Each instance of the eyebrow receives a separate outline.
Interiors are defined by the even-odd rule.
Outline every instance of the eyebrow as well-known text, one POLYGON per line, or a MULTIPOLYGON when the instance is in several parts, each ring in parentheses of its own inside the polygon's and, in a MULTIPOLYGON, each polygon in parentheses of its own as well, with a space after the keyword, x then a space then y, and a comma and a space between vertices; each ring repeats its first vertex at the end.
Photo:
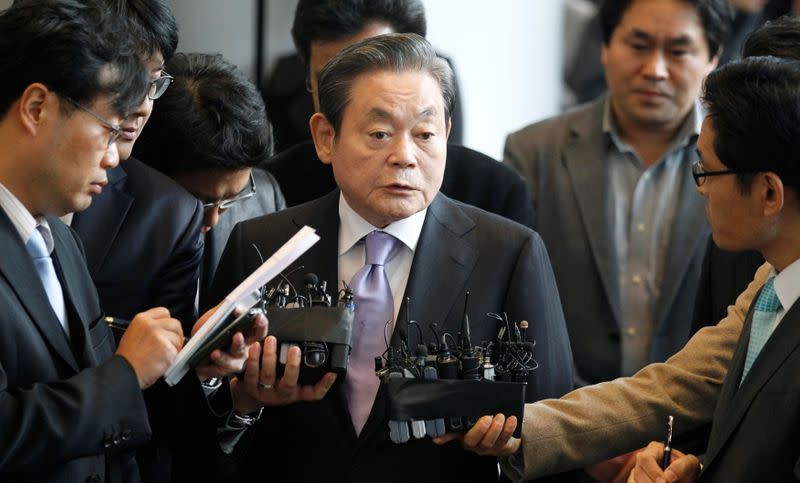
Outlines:
MULTIPOLYGON (((383 109, 375 107, 371 109, 366 117, 371 120, 384 120, 389 121, 393 119, 393 115, 389 112, 383 109)), ((435 117, 435 109, 432 107, 427 107, 418 113, 413 117, 416 119, 427 119, 435 117)))
MULTIPOLYGON (((691 45, 693 42, 691 37, 685 34, 673 38, 669 38, 667 41, 668 44, 672 46, 682 46, 691 45)), ((628 35, 628 37, 632 37, 637 40, 652 41, 654 40, 654 36, 647 32, 634 28, 628 35)))

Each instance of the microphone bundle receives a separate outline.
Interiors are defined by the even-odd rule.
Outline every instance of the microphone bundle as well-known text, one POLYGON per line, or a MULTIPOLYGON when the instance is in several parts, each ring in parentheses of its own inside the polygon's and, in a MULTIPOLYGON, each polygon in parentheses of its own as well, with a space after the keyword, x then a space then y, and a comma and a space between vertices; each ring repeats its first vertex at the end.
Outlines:
MULTIPOLYGON (((491 341, 484 341, 479 345, 473 345, 470 334, 470 325, 467 309, 469 295, 467 291, 461 329, 457 336, 447 333, 439 333, 436 323, 429 325, 434 338, 426 344, 419 324, 415 321, 406 321, 405 327, 398 327, 399 347, 388 346, 384 356, 375 358, 376 374, 387 389, 390 438, 395 443, 406 443, 412 436, 417 439, 440 436, 448 432, 461 432, 470 429, 481 415, 500 413, 517 416, 518 423, 515 435, 519 436, 522 424, 526 384, 531 372, 538 367, 533 357, 534 343, 526 340, 527 320, 511 325, 506 315, 487 314, 488 318, 497 319, 502 323, 497 337, 491 341), (412 352, 409 348, 407 328, 416 327, 420 341, 412 352)), ((407 299, 406 314, 410 312, 407 299)))
POLYGON ((320 282, 316 274, 308 273, 304 278, 304 288, 302 292, 298 292, 286 276, 281 275, 282 280, 272 287, 263 289, 259 305, 269 319, 269 334, 275 336, 279 343, 277 375, 282 376, 287 360, 289 350, 293 345, 301 348, 302 357, 298 382, 303 385, 316 383, 328 372, 334 372, 342 376, 346 373, 352 344, 352 329, 354 314, 353 292, 346 286, 340 293, 339 304, 332 307, 332 298, 327 292, 327 285, 325 281, 320 282))

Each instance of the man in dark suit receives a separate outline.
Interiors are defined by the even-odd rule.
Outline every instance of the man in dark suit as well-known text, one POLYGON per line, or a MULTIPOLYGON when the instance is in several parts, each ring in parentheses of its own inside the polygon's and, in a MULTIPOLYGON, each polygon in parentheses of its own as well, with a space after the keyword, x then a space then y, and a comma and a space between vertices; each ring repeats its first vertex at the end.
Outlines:
POLYGON ((578 383, 589 384, 633 374, 648 363, 665 360, 684 346, 690 335, 692 301, 697 287, 708 227, 702 212, 702 198, 695 193, 689 169, 696 156, 694 148, 703 114, 698 98, 704 77, 716 66, 720 47, 730 27, 730 11, 727 0, 685 1, 606 0, 600 7, 604 38, 602 57, 609 86, 608 95, 565 114, 526 127, 507 136, 504 161, 520 172, 529 184, 534 215, 532 227, 541 234, 549 250, 576 359, 578 383))
POLYGON ((800 364, 800 318, 797 301, 800 282, 800 178, 797 165, 800 159, 800 69, 795 62, 766 57, 753 57, 726 66, 711 74, 705 84, 705 99, 709 114, 704 122, 698 145, 701 160, 693 169, 699 192, 707 198, 707 211, 716 245, 727 250, 757 249, 773 267, 773 271, 749 312, 715 409, 710 439, 701 465, 697 457, 674 451, 672 463, 665 471, 659 467, 662 443, 653 443, 639 456, 631 481, 651 481, 659 477, 672 481, 692 481, 698 478, 702 481, 788 481, 800 478, 800 454, 797 450, 796 435, 800 425, 800 386, 797 375, 800 364))
MULTIPOLYGON (((302 96, 309 106, 304 116, 290 113, 291 117, 301 119, 303 129, 307 131, 308 119, 312 113, 319 110, 317 79, 324 65, 342 48, 364 38, 388 32, 415 33, 424 36, 426 31, 424 8, 419 0, 384 0, 378 1, 342 0, 304 1, 298 3, 292 33, 297 50, 304 64, 304 73, 310 94, 303 89, 302 96)), ((527 225, 531 222, 531 208, 526 201, 529 194, 524 180, 514 171, 482 153, 460 146, 460 135, 453 137, 461 115, 453 112, 453 128, 448 138, 453 144, 448 147, 446 166, 441 191, 447 196, 527 225)), ((289 109, 283 109, 268 96, 267 105, 276 128, 278 154, 268 162, 267 168, 277 178, 289 207, 315 199, 328 193, 337 186, 330 165, 320 162, 312 142, 305 136, 292 146, 281 145, 280 140, 286 121, 282 121, 289 109)), ((459 109, 460 102, 456 102, 454 109, 459 109)))
POLYGON ((135 155, 145 163, 170 177, 203 203, 204 214, 201 230, 204 243, 200 282, 201 298, 208 288, 229 235, 237 222, 286 208, 286 203, 273 175, 258 167, 272 154, 272 136, 263 101, 254 84, 233 64, 219 54, 180 53, 166 63, 167 70, 174 78, 173 83, 161 98, 134 150, 135 155))
POLYGON ((0 326, 0 476, 3 481, 136 481, 139 475, 129 449, 147 440, 150 431, 141 390, 151 385, 167 369, 184 339, 179 323, 163 309, 154 309, 135 317, 115 354, 114 340, 104 322, 94 287, 87 271, 79 240, 56 216, 86 208, 107 183, 105 172, 119 162, 115 141, 126 113, 141 100, 147 87, 143 68, 131 51, 132 43, 124 27, 108 15, 104 4, 65 1, 57 2, 21 2, 0 14, 0 90, 2 97, 0 128, 0 242, 5 254, 0 259, 0 304, 3 321, 0 326))
POLYGON ((203 213, 201 204, 183 188, 163 174, 131 157, 133 146, 152 113, 154 102, 168 87, 171 79, 164 69, 164 62, 174 54, 178 41, 178 25, 167 0, 111 0, 110 9, 124 19, 138 42, 136 48, 146 66, 151 83, 150 93, 121 124, 123 131, 117 143, 121 164, 107 171, 109 186, 96 198, 88 209, 73 215, 71 225, 81 239, 85 247, 89 270, 97 287, 103 309, 111 316, 129 320, 137 313, 150 307, 164 306, 190 329, 197 316, 195 303, 203 246, 199 231, 203 213))
MULTIPOLYGON (((332 59, 320 75, 320 111, 310 121, 319 159, 332 166, 339 189, 321 198, 277 213, 240 223, 232 233, 211 287, 212 300, 231 289, 259 264, 257 252, 272 253, 303 224, 314 227, 322 239, 297 261, 329 282, 343 280, 355 283, 368 267, 384 266, 384 307, 391 322, 416 319, 426 335, 434 322, 446 332, 456 333, 462 322, 465 292, 471 291, 468 309, 473 341, 495 338, 501 325, 485 314, 506 312, 511 321, 529 320, 528 337, 537 341, 534 356, 539 365, 528 380, 527 397, 532 400, 564 393, 571 385, 571 354, 558 297, 545 248, 537 234, 522 226, 439 194, 444 168, 453 92, 450 70, 424 39, 414 34, 389 34, 370 38, 345 48, 332 59), (371 261, 375 236, 392 246, 383 262, 371 261), (411 299, 410 313, 403 300, 411 299)), ((321 401, 267 408, 254 436, 253 449, 242 457, 242 470, 251 477, 270 467, 270 477, 283 481, 494 481, 497 477, 496 459, 467 454, 457 443, 437 448, 427 438, 396 446, 388 440, 384 393, 379 389, 372 362, 385 348, 382 317, 374 334, 375 320, 358 320, 362 292, 356 291, 356 327, 348 372, 343 385, 334 386, 321 401), (308 454, 314 454, 314 466, 308 464, 308 454)), ((235 386, 241 397, 272 405, 292 399, 282 396, 298 389, 275 381, 274 364, 276 341, 271 336, 266 340, 259 387, 253 382, 235 386)), ((397 343, 401 330, 393 330, 390 339, 397 343)), ((258 371, 258 360, 248 366, 258 371)))

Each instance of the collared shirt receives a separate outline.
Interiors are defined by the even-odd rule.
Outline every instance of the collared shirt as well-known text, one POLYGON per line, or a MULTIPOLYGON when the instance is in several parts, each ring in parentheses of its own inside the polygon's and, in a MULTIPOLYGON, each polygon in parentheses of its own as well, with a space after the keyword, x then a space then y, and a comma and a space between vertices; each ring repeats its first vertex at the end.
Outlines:
POLYGON ((344 280, 349 284, 353 277, 363 266, 365 262, 365 245, 363 239, 366 235, 375 230, 380 230, 392 235, 400 241, 390 255, 385 265, 385 269, 394 300, 394 320, 396 320, 402 303, 415 251, 423 226, 427 209, 421 211, 407 218, 394 222, 383 228, 374 227, 354 211, 340 193, 338 209, 340 220, 338 262, 338 272, 339 280, 344 280))
POLYGON ((620 303, 622 310, 621 330, 622 334, 622 375, 631 375, 648 363, 651 344, 657 322, 655 313, 665 275, 671 268, 666 265, 673 225, 680 220, 676 219, 678 202, 683 194, 685 172, 696 158, 695 148, 703 118, 701 106, 697 101, 662 157, 647 168, 632 147, 623 142, 613 119, 610 100, 606 99, 602 129, 608 137, 609 210, 617 260, 620 303))
POLYGON ((775 273, 774 267, 769 276, 775 276, 774 285, 775 292, 781 304, 781 307, 776 316, 771 329, 770 334, 775 329, 782 320, 788 311, 796 302, 800 296, 800 259, 793 262, 779 273, 775 273))
MULTIPOLYGON (((21 238, 24 244, 26 244, 37 227, 41 226, 40 232, 44 241, 48 254, 52 255, 54 244, 52 233, 46 218, 42 216, 34 217, 16 196, 0 183, 0 206, 10 219, 21 238)), ((68 320, 65 313, 56 314, 63 327, 68 338, 69 338, 68 320)))

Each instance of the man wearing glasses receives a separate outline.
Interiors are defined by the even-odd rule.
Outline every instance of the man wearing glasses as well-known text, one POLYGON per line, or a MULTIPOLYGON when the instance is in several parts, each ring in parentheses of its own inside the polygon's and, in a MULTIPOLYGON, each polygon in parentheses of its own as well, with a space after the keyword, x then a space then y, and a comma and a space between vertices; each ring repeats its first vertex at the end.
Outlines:
POLYGON ((164 306, 189 329, 197 316, 195 301, 202 251, 202 240, 199 233, 203 213, 200 203, 172 180, 131 157, 133 147, 153 110, 154 102, 166 92, 173 78, 164 71, 164 62, 174 54, 178 40, 178 26, 168 2, 164 0, 108 0, 111 11, 124 20, 137 42, 137 53, 146 67, 150 83, 147 97, 120 123, 116 143, 121 163, 108 171, 108 187, 99 194, 87 210, 73 215, 71 226, 78 234, 85 247, 88 268, 99 292, 101 304, 107 314, 120 319, 123 324, 137 313, 150 307, 164 306))
POLYGON ((168 91, 159 99, 159 103, 134 150, 135 155, 145 163, 171 177, 203 203, 204 214, 201 229, 205 242, 200 282, 201 299, 210 284, 229 235, 237 222, 286 208, 286 203, 275 179, 259 167, 272 153, 272 134, 262 99, 257 89, 236 66, 219 55, 190 53, 178 54, 167 62, 166 67, 174 76, 174 82, 168 91))
MULTIPOLYGON (((109 15, 106 2, 25 0, 0 13, 0 246, 3 252, 0 262, 0 481, 82 481, 137 482, 141 478, 131 450, 147 441, 153 431, 143 396, 172 364, 185 339, 180 323, 161 306, 136 315, 117 346, 104 319, 96 291, 86 267, 80 239, 56 217, 86 209, 108 186, 107 172, 119 163, 118 145, 126 118, 149 89, 142 63, 133 53, 133 41, 119 19, 109 15)), ((236 334, 230 353, 211 354, 215 364, 193 370, 172 391, 179 414, 160 407, 161 414, 177 419, 177 437, 192 439, 192 451, 199 454, 205 440, 218 450, 215 414, 211 414, 197 380, 241 370, 247 351, 243 338, 236 334)))

